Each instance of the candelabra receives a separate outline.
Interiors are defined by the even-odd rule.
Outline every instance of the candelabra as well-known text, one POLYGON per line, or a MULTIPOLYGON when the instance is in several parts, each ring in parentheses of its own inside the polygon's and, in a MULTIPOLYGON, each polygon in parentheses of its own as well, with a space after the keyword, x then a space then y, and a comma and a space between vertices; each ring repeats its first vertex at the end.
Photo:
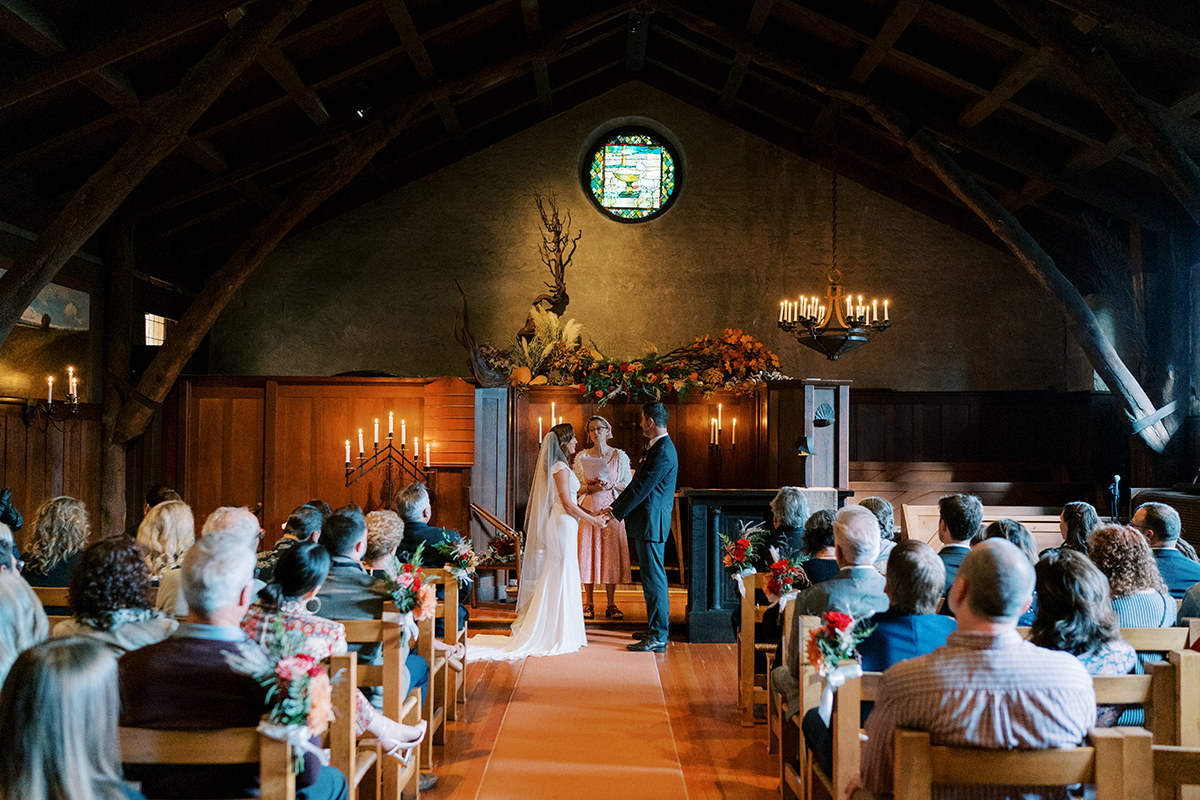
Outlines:
POLYGON ((54 376, 47 377, 48 392, 46 401, 27 400, 24 411, 24 423, 27 427, 40 420, 43 432, 52 424, 61 431, 61 422, 79 415, 78 390, 78 380, 73 367, 69 367, 66 402, 54 403, 54 376))
POLYGON ((383 470, 381 487, 385 505, 389 504, 394 494, 396 480, 407 475, 414 481, 428 482, 431 468, 428 463, 422 468, 416 457, 408 458, 405 443, 402 439, 398 449, 393 443, 393 434, 389 431, 385 446, 380 449, 379 440, 375 440, 373 453, 367 458, 360 448, 358 466, 352 466, 347 448, 347 459, 345 463, 346 486, 350 486, 365 476, 379 469, 383 470))

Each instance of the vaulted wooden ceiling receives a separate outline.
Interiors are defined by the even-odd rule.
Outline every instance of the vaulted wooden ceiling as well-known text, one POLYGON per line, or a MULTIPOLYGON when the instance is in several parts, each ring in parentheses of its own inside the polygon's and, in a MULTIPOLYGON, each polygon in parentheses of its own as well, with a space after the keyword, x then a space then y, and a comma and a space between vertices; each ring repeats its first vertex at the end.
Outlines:
MULTIPOLYGON (((1153 164, 1099 106, 1075 71, 991 0, 649 0, 621 3, 598 0, 313 0, 193 124, 184 143, 151 171, 125 200, 116 216, 135 222, 141 270, 194 289, 217 268, 267 212, 344 148, 373 116, 398 103, 417 101, 420 109, 357 178, 304 221, 306 227, 361 204, 632 79, 645 82, 976 237, 997 243, 986 225, 863 109, 813 86, 861 86, 934 135, 973 178, 1010 210, 1086 292, 1090 229, 1136 227, 1151 234, 1194 223, 1153 164)), ((156 101, 257 5, 290 5, 300 0, 0 0, 0 219, 37 231, 156 109, 156 101)), ((1108 54, 1137 97, 1189 156, 1200 160, 1200 14, 1195 3, 1166 0, 1045 0, 1041 9, 1108 54)))

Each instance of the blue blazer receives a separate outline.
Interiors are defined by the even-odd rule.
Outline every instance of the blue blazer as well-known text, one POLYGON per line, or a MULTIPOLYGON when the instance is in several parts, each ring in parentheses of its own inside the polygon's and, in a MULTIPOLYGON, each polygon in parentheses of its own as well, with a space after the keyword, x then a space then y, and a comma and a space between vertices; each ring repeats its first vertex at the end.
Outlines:
POLYGON ((1173 548, 1153 548, 1157 566, 1164 581, 1167 585, 1172 597, 1179 599, 1184 597, 1188 589, 1200 581, 1200 563, 1194 562, 1173 548))
POLYGON ((899 662, 926 654, 945 644, 949 634, 956 630, 957 624, 955 619, 937 614, 907 615, 890 609, 874 616, 870 621, 878 627, 859 646, 863 671, 882 671, 899 662))
POLYGON ((626 489, 617 497, 612 506, 612 513, 615 518, 626 522, 626 533, 630 539, 639 539, 651 542, 665 542, 669 534, 678 470, 678 462, 676 450, 669 436, 663 436, 650 447, 626 489))

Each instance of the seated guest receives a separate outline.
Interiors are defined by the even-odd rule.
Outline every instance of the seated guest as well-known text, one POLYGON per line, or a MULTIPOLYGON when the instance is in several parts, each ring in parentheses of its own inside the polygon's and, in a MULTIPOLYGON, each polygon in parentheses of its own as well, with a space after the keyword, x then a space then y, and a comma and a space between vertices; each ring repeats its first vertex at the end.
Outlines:
MULTIPOLYGON (((393 501, 393 507, 403 523, 403 537, 398 550, 402 560, 410 559, 420 544, 425 545, 420 566, 439 569, 445 565, 447 558, 437 550, 437 545, 457 538, 456 533, 429 525, 432 513, 430 497, 424 483, 414 482, 398 492, 393 501)), ((460 628, 469 618, 467 592, 460 592, 459 615, 460 628)), ((436 634, 442 637, 444 625, 442 619, 436 622, 436 634)), ((444 599, 444 588, 440 586, 436 589, 438 599, 444 599)))
POLYGON ((1170 506, 1162 503, 1151 502, 1140 505, 1135 512, 1130 525, 1145 536, 1152 550, 1159 571, 1172 597, 1181 599, 1189 589, 1200 580, 1200 565, 1179 551, 1181 524, 1178 512, 1170 506))
POLYGON ((183 600, 179 570, 184 556, 194 543, 194 518, 190 507, 181 500, 168 500, 150 507, 138 528, 136 540, 142 549, 153 581, 158 583, 155 607, 169 616, 186 616, 186 601, 183 600))
MULTIPOLYGON (((167 501, 182 501, 181 495, 175 490, 165 484, 154 484, 147 492, 144 498, 142 517, 143 521, 152 508, 167 501)), ((136 539, 140 526, 140 522, 126 529, 125 534, 131 539, 136 539)))
POLYGON ((328 503, 320 499, 313 499, 306 502, 305 505, 313 507, 317 509, 321 512, 323 520, 328 518, 333 512, 333 510, 328 503))
POLYGON ((91 636, 102 642, 118 657, 131 650, 163 640, 178 628, 176 620, 155 609, 149 601, 151 587, 150 574, 138 545, 122 535, 101 540, 90 545, 84 550, 81 561, 72 576, 68 594, 73 616, 55 625, 53 636, 91 636))
MULTIPOLYGON (((1031 598, 1035 572, 1024 554, 1007 540, 991 539, 971 550, 962 561, 948 597, 959 628, 948 637, 947 644, 928 654, 894 665, 884 672, 873 709, 866 723, 867 740, 862 751, 861 780, 851 780, 851 790, 861 785, 878 797, 893 792, 893 735, 898 726, 930 732, 934 745, 968 746, 992 749, 1036 749, 1069 747, 1081 744, 1097 718, 1092 678, 1073 655, 1044 649, 1022 639, 1016 629, 1016 620, 1031 598)), ((933 798, 954 795, 953 787, 934 786, 933 798)))
POLYGON ((0 693, 0 729, 5 732, 6 746, 0 749, 0 788, 1 797, 89 800, 136 800, 144 797, 122 780, 117 727, 118 692, 116 660, 102 643, 84 638, 67 638, 44 642, 24 651, 14 663, 0 693))
MULTIPOLYGON (((181 580, 189 609, 187 621, 168 639, 127 653, 119 660, 120 721, 123 726, 164 729, 183 728, 196 729, 255 726, 268 708, 266 690, 251 676, 234 671, 225 657, 247 640, 238 626, 253 598, 255 553, 241 534, 215 530, 198 541, 184 558, 181 580)), ((238 797, 256 794, 259 783, 256 766, 213 766, 149 765, 127 771, 155 798, 238 797)), ((297 797, 310 800, 348 798, 347 780, 335 768, 321 767, 317 758, 306 754, 304 769, 296 777, 297 797)))
POLYGON ((11 491, 10 487, 2 487, 0 490, 0 523, 9 527, 11 531, 16 531, 21 529, 24 521, 20 512, 13 503, 11 491))
POLYGON ((256 567, 257 577, 266 583, 271 583, 275 565, 282 553, 302 542, 318 542, 324 517, 320 510, 310 505, 301 505, 290 513, 288 520, 284 523, 282 536, 272 549, 258 554, 256 567))
MULTIPOLYGON (((325 520, 320 542, 331 554, 331 565, 326 579, 318 594, 324 616, 332 620, 363 619, 381 619, 385 602, 392 599, 382 580, 374 577, 361 563, 366 547, 366 526, 364 514, 358 506, 350 505, 336 510, 325 520)), ((414 687, 420 690, 423 703, 429 680, 429 664, 417 654, 410 652, 405 659, 405 694, 414 687)), ((381 645, 352 645, 358 651, 360 663, 375 665, 382 662, 381 645)), ((437 781, 437 775, 423 772, 419 781, 421 791, 432 787, 437 781)), ((379 693, 368 687, 363 693, 375 703, 379 703, 379 693)))
MULTIPOLYGON (((1086 556, 1074 550, 1063 547, 1042 557, 1036 565, 1036 587, 1039 600, 1037 615, 1030 629, 1029 640, 1040 647, 1068 652, 1076 656, 1091 675, 1123 675, 1133 671, 1138 659, 1134 648, 1122 639, 1116 615, 1112 608, 1108 579, 1086 556)), ((1097 725, 1103 727, 1116 726, 1121 710, 1120 706, 1103 706, 1098 708, 1097 725)))
POLYGON ((1048 548, 1043 554, 1052 550, 1064 548, 1088 555, 1088 538, 1093 530, 1100 524, 1099 516, 1096 510, 1090 503, 1075 501, 1064 505, 1060 515, 1059 529, 1064 540, 1062 545, 1058 548, 1048 548))
POLYGON ((1195 618, 1200 617, 1200 581, 1191 587, 1185 594, 1181 604, 1178 610, 1178 623, 1187 618, 1195 618))
MULTIPOLYGON (((942 497, 938 503, 939 508, 938 537, 943 546, 938 555, 942 559, 946 569, 946 591, 947 595, 960 565, 970 551, 969 541, 978 533, 983 517, 983 505, 979 498, 973 495, 956 494, 942 497)), ((948 604, 943 609, 945 613, 949 613, 948 604)))
MULTIPOLYGON (((993 538, 1002 538, 1017 546, 1027 557, 1032 565, 1036 565, 1038 558, 1035 541, 1032 535, 1026 527, 1017 521, 1009 519, 1001 519, 991 523, 982 530, 982 540, 993 538)), ((1031 625, 1036 615, 1037 594, 1035 589, 1030 608, 1026 609, 1018 620, 1018 625, 1024 627, 1031 625)))
POLYGON ((838 611, 859 619, 887 610, 889 602, 884 592, 885 579, 873 566, 877 556, 880 538, 877 519, 869 510, 860 506, 847 506, 837 513, 834 524, 836 559, 841 568, 834 577, 800 592, 795 601, 795 615, 790 633, 786 664, 773 670, 771 676, 772 687, 786 697, 789 717, 797 712, 800 698, 801 654, 805 645, 801 640, 801 615, 821 615, 828 611, 838 611))
MULTIPOLYGON (((90 534, 90 522, 84 502, 72 497, 60 496, 48 500, 37 509, 32 526, 32 537, 23 576, 30 585, 36 587, 67 587, 71 573, 78 562, 90 534)), ((68 607, 54 606, 46 609, 47 614, 66 615, 71 611, 68 607)))
MULTIPOLYGON (((810 514, 807 499, 799 487, 785 486, 780 488, 770 503, 773 520, 773 528, 768 547, 775 547, 782 557, 799 556, 804 548, 804 526, 810 514)), ((762 554, 767 563, 760 563, 757 568, 762 571, 769 566, 770 555, 769 550, 762 554)))
POLYGON ((1091 559, 1109 581, 1113 606, 1121 627, 1169 627, 1175 624, 1176 606, 1157 567, 1148 542, 1139 532, 1130 527, 1110 524, 1096 527, 1089 540, 1089 550, 1091 559))
MULTIPOLYGON (((242 631, 253 641, 264 644, 281 632, 301 631, 306 636, 302 651, 319 661, 348 652, 344 625, 316 615, 321 606, 320 598, 316 596, 328 574, 330 563, 328 551, 315 542, 299 542, 294 546, 285 549, 273 566, 274 581, 263 588, 241 622, 242 631)), ((426 723, 410 726, 392 720, 377 712, 362 692, 356 692, 355 713, 357 735, 368 733, 379 739, 386 753, 407 763, 407 752, 423 739, 426 723)))
POLYGON ((10 571, 16 574, 20 573, 23 563, 19 558, 19 553, 11 531, 7 525, 0 523, 0 571, 10 571))
MULTIPOLYGON (((256 551, 264 533, 255 514, 245 507, 220 507, 211 513, 206 519, 201 532, 202 537, 218 531, 230 533, 242 539, 252 551, 256 551)), ((166 588, 160 583, 156 607, 179 618, 188 616, 188 609, 186 596, 180 587, 172 602, 170 587, 179 583, 179 577, 168 570, 163 578, 168 584, 166 588)), ((255 577, 253 590, 257 593, 266 584, 255 577)))
MULTIPOLYGON (((946 643, 947 638, 956 628, 956 620, 936 613, 944 590, 944 565, 930 546, 917 540, 904 540, 892 549, 891 566, 886 577, 885 591, 890 601, 889 609, 870 618, 876 629, 858 646, 862 669, 867 672, 882 672, 892 665, 930 652, 946 643)), ((810 709, 803 718, 802 727, 807 744, 827 773, 832 772, 832 739, 830 729, 824 722, 816 709, 810 709)), ((869 709, 864 703, 864 718, 869 709)))
POLYGON ((834 523, 836 512, 829 509, 823 509, 815 512, 807 519, 804 528, 802 553, 808 557, 803 568, 811 584, 815 585, 835 576, 840 568, 837 563, 834 536, 834 523))
POLYGON ((394 577, 393 569, 398 548, 403 538, 405 527, 403 522, 393 510, 378 510, 365 514, 365 521, 367 533, 367 546, 363 556, 363 565, 377 578, 394 577))
POLYGON ((879 571, 886 575, 888 558, 892 550, 896 545, 895 539, 894 508, 888 500, 880 497, 866 497, 858 503, 875 514, 880 526, 881 542, 880 552, 875 564, 879 571))
POLYGON ((48 632, 48 621, 41 604, 33 590, 15 570, 0 570, 0 682, 4 679, 13 663, 21 652, 47 638, 48 632))

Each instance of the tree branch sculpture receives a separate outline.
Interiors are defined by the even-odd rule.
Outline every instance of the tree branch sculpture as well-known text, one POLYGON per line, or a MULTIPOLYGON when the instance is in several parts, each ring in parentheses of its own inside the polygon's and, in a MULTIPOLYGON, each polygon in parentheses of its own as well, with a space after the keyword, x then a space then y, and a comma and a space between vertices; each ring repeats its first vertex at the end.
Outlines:
MULTIPOLYGON (((534 199, 543 225, 542 242, 538 249, 543 263, 549 268, 553 281, 544 283, 550 291, 538 295, 530 305, 539 306, 561 317, 570 303, 565 282, 565 271, 570 264, 578 242, 582 236, 581 230, 571 237, 571 213, 566 210, 566 220, 562 219, 554 193, 544 197, 540 192, 534 191, 534 199)), ((533 339, 535 327, 531 314, 517 337, 527 340, 533 339)))

